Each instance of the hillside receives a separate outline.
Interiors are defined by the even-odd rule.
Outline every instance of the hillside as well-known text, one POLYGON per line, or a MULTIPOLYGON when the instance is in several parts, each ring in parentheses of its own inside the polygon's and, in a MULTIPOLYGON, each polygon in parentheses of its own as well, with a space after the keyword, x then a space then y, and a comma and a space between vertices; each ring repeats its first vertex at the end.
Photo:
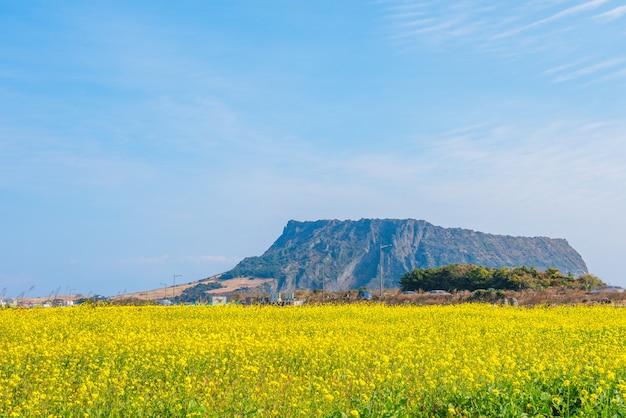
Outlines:
POLYGON ((223 280, 246 276, 258 278, 274 279, 274 288, 283 291, 299 289, 325 289, 333 291, 355 289, 360 287, 379 288, 380 261, 382 260, 384 287, 398 287, 400 278, 403 274, 416 268, 432 268, 455 263, 481 265, 487 267, 506 267, 527 266, 542 270, 552 267, 559 269, 563 274, 571 273, 575 275, 587 273, 587 267, 581 256, 563 239, 540 237, 519 237, 489 234, 466 229, 438 227, 422 220, 362 219, 357 221, 324 220, 304 222, 289 221, 282 234, 262 256, 245 258, 233 269, 222 276, 223 280))

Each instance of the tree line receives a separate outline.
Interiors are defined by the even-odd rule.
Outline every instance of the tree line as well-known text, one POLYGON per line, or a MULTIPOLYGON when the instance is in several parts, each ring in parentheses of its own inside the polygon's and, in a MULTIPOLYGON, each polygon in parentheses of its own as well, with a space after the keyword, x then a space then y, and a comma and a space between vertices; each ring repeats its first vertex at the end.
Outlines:
POLYGON ((603 286, 606 284, 596 276, 586 273, 575 278, 571 273, 566 275, 561 273, 557 268, 549 268, 543 272, 531 267, 524 266, 512 268, 505 267, 497 268, 491 268, 469 264, 452 264, 447 266, 425 269, 416 269, 403 275, 400 279, 400 286, 403 291, 413 291, 420 290, 427 291, 439 289, 451 291, 456 290, 501 289, 508 290, 539 289, 554 287, 588 290, 603 286))

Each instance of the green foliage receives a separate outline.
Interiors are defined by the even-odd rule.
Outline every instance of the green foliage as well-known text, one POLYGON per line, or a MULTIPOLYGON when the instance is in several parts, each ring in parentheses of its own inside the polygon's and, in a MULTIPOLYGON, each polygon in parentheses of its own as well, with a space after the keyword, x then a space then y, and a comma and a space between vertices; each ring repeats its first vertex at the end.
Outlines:
POLYGON ((244 277, 248 276, 256 278, 270 278, 279 279, 284 276, 281 271, 281 260, 276 256, 267 256, 263 257, 248 257, 243 260, 234 268, 221 276, 222 281, 238 277, 244 277))
POLYGON ((474 290, 467 300, 477 302, 495 302, 500 301, 506 298, 506 295, 503 290, 500 289, 496 290, 492 288, 488 289, 480 289, 474 290))
POLYGON ((556 268, 549 268, 543 272, 525 266, 513 268, 502 267, 497 269, 469 264, 452 264, 447 266, 427 269, 416 269, 403 275, 400 279, 400 286, 403 291, 420 290, 428 291, 438 289, 451 290, 464 290, 475 291, 481 289, 505 289, 509 290, 538 289, 553 287, 558 287, 587 290, 606 285, 600 279, 595 276, 588 274, 575 278, 571 275, 564 275, 556 268))
POLYGON ((187 288, 183 291, 180 297, 175 298, 175 302, 192 302, 203 301, 207 299, 207 292, 221 288, 225 287, 219 283, 213 282, 209 283, 200 283, 195 286, 187 288))
POLYGON ((597 277, 591 274, 583 274, 576 279, 578 283, 578 287, 583 290, 589 290, 607 285, 601 280, 597 277))

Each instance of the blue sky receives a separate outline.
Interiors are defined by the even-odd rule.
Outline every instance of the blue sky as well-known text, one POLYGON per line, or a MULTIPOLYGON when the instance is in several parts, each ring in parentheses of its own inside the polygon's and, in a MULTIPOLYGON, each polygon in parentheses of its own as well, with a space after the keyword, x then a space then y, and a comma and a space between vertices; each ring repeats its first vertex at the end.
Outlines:
POLYGON ((513 5, 496 1, 253 1, 118 1, 96 2, 7 0, 0 7, 0 284, 6 295, 46 296, 53 292, 116 294, 160 287, 162 283, 194 281, 230 269, 243 257, 262 254, 281 233, 288 220, 384 218, 416 218, 446 227, 460 227, 498 234, 565 238, 583 256, 591 272, 611 284, 626 286, 622 264, 626 227, 626 0, 522 0, 513 5))

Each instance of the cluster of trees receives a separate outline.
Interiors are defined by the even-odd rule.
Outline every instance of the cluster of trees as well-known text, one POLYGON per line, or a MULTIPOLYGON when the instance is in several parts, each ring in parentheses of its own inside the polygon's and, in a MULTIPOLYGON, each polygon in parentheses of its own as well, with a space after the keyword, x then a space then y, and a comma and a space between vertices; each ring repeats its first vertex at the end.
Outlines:
POLYGON ((200 283, 195 286, 184 289, 181 295, 173 299, 173 303, 205 301, 207 298, 207 292, 225 287, 219 283, 215 282, 210 282, 208 283, 200 283))
POLYGON ((273 256, 257 257, 247 257, 231 270, 225 273, 221 277, 222 280, 226 280, 238 277, 244 277, 248 276, 258 278, 282 278, 284 275, 281 270, 281 262, 275 255, 273 256))
POLYGON ((585 274, 576 278, 572 274, 565 275, 555 268, 549 268, 545 271, 539 271, 532 267, 498 268, 491 268, 467 264, 452 264, 447 266, 427 269, 416 269, 403 275, 400 279, 400 286, 403 291, 410 291, 421 290, 426 291, 440 289, 451 291, 456 290, 499 289, 517 290, 528 289, 539 289, 553 287, 559 287, 575 289, 588 290, 606 285, 599 278, 590 274, 585 274))

